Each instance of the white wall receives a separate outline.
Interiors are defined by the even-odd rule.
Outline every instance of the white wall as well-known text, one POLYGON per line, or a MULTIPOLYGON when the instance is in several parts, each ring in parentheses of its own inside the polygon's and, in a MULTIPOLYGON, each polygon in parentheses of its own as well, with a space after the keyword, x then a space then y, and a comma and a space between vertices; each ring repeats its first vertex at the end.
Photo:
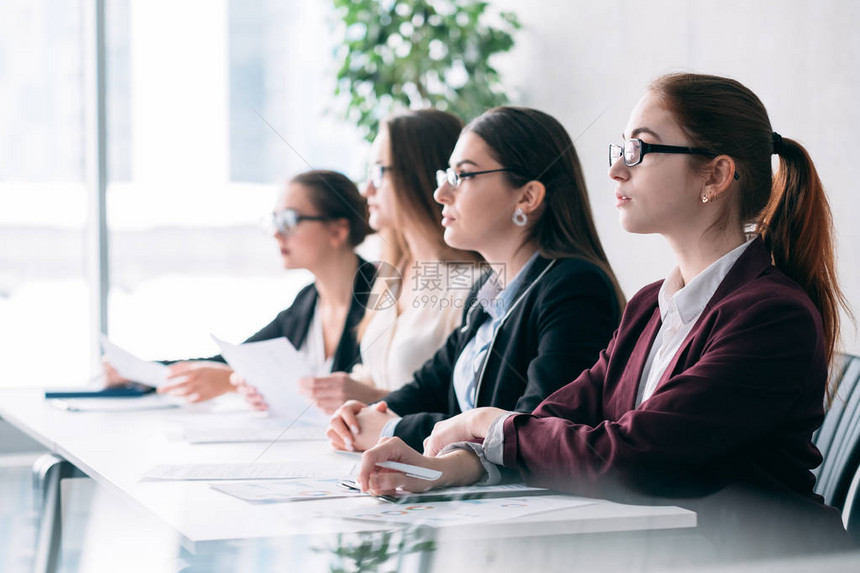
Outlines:
MULTIPOLYGON (((829 194, 837 229, 841 283, 856 313, 860 314, 860 194, 854 181, 849 152, 860 133, 860 39, 860 3, 831 0, 750 0, 570 1, 534 0, 528 3, 498 0, 493 5, 517 12, 523 24, 514 51, 498 62, 519 103, 542 109, 560 119, 574 138, 603 111, 601 118, 575 141, 586 175, 599 232, 627 296, 646 283, 663 277, 673 265, 671 254, 660 237, 627 235, 617 224, 613 188, 608 177, 607 143, 618 141, 630 110, 653 78, 665 72, 681 70, 732 76, 751 88, 765 103, 775 130, 806 145, 829 194)), ((860 355, 860 338, 852 324, 843 329, 844 347, 851 352, 860 355)))

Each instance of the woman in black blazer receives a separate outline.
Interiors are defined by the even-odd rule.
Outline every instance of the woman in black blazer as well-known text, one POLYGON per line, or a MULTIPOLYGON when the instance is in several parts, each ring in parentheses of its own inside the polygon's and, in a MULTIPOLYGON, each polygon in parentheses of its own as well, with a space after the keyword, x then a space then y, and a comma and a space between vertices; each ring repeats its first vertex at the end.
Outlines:
POLYGON ((530 411, 564 381, 576 376, 596 360, 618 324, 624 300, 596 233, 581 169, 572 141, 562 126, 549 115, 527 108, 502 107, 488 111, 465 128, 450 159, 450 169, 438 173, 437 201, 444 205, 442 216, 446 242, 453 247, 477 251, 490 263, 468 299, 461 327, 452 334, 441 349, 415 373, 411 382, 371 407, 351 400, 334 415, 328 433, 335 449, 362 450, 374 445, 380 436, 397 436, 417 448, 437 422, 474 407, 506 404, 511 410, 530 411))
MULTIPOLYGON (((301 290, 290 307, 278 314, 273 321, 245 341, 250 342, 285 337, 313 363, 308 365, 316 372, 347 370, 360 361, 355 329, 364 315, 367 298, 376 275, 376 267, 362 259, 353 251, 371 231, 367 221, 367 206, 353 182, 343 175, 334 171, 315 170, 300 174, 291 180, 277 200, 271 221, 271 231, 278 244, 285 268, 310 270, 316 280, 301 290)), ((232 371, 219 354, 213 357, 170 362, 170 376, 176 382, 158 391, 186 397, 191 403, 207 400, 235 389, 229 379, 232 371)), ((125 382, 109 364, 104 363, 109 384, 125 382)))

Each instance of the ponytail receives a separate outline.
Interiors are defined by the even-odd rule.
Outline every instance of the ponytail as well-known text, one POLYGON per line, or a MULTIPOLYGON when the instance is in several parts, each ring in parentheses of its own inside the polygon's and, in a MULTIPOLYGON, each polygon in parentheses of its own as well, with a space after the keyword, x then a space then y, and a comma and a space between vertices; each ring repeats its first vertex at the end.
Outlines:
MULTIPOLYGON (((672 113, 695 147, 700 147, 734 158, 738 178, 740 215, 744 223, 753 223, 770 251, 775 265, 804 289, 821 314, 825 339, 824 344, 828 364, 832 367, 840 332, 840 307, 851 315, 845 296, 838 286, 831 212, 823 187, 810 157, 801 145, 774 132, 763 104, 753 92, 735 80, 717 76, 680 73, 659 77, 651 85, 651 89, 672 113), (779 169, 774 175, 771 166, 772 153, 779 155, 779 169)), ((835 393, 835 381, 831 380, 827 392, 829 402, 835 393)), ((707 161, 692 156, 689 161, 707 161)))
MULTIPOLYGON (((839 307, 848 309, 847 300, 838 285, 831 210, 821 182, 811 159, 804 147, 797 142, 774 133, 774 151, 779 157, 779 168, 774 176, 770 198, 756 222, 756 232, 760 234, 773 256, 774 264, 803 288, 821 313, 828 364, 832 363, 840 331, 839 307)), ((828 398, 836 391, 828 388, 828 398)))

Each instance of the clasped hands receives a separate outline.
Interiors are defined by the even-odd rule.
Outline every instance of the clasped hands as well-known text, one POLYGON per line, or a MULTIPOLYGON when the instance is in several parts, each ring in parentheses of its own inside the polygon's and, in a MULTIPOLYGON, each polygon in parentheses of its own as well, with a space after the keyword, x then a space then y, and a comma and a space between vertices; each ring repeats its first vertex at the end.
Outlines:
POLYGON ((398 417, 389 410, 385 402, 369 405, 355 401, 349 401, 336 411, 332 417, 327 434, 333 447, 340 450, 357 451, 365 450, 357 479, 362 490, 378 495, 391 495, 400 490, 419 492, 434 488, 471 484, 482 478, 483 470, 480 461, 472 452, 461 450, 438 456, 439 452, 448 444, 465 441, 484 440, 492 422, 507 411, 497 408, 477 408, 440 422, 435 425, 431 434, 424 442, 424 455, 420 454, 396 437, 379 439, 380 433, 387 422, 398 417), (377 467, 377 462, 396 461, 442 471, 442 477, 437 481, 431 482, 410 477, 404 473, 377 467))

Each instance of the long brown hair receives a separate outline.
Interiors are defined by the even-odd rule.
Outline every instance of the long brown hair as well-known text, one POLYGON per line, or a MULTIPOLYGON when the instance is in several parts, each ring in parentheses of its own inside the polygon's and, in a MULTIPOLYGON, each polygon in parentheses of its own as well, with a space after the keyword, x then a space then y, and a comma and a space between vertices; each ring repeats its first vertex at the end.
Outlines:
POLYGON ((387 131, 391 155, 391 168, 390 175, 393 185, 394 220, 397 230, 383 237, 387 243, 384 249, 383 260, 396 266, 405 258, 409 258, 408 247, 400 230, 407 226, 416 226, 424 236, 432 240, 442 261, 454 260, 471 261, 476 259, 474 255, 448 246, 444 241, 441 220, 442 206, 432 198, 436 187, 436 170, 445 169, 463 126, 463 122, 453 114, 436 109, 408 110, 391 116, 382 121, 381 128, 387 131))
MULTIPOLYGON (((436 109, 409 110, 390 116, 382 122, 380 129, 387 130, 391 156, 390 175, 393 186, 394 221, 395 227, 380 234, 383 241, 382 260, 403 272, 402 264, 411 257, 402 229, 406 226, 416 227, 423 236, 432 241, 442 262, 462 261, 471 263, 479 259, 475 254, 450 247, 443 241, 444 229, 441 225, 441 205, 434 200, 433 194, 437 186, 435 172, 446 168, 463 126, 463 122, 453 114, 436 109)), ((374 313, 373 309, 368 309, 358 329, 359 338, 363 334, 374 313)), ((381 289, 381 283, 373 286, 381 289)))
MULTIPOLYGON (((839 307, 850 313, 847 302, 837 282, 832 216, 826 195, 810 156, 800 143, 774 133, 765 107, 755 94, 737 81, 717 76, 683 73, 665 75, 655 80, 649 88, 673 114, 694 145, 734 158, 740 189, 740 214, 744 223, 753 223, 772 254, 774 264, 803 288, 821 313, 828 364, 832 364, 840 332, 839 307), (779 168, 774 176, 770 156, 775 153, 779 156, 779 168)), ((830 386, 827 395, 832 398, 835 388, 830 386)))
POLYGON ((544 185, 546 192, 544 202, 537 215, 537 220, 528 227, 530 235, 526 240, 536 241, 543 256, 549 258, 564 258, 577 257, 588 261, 602 269, 612 284, 621 311, 625 303, 625 298, 606 256, 595 226, 583 173, 574 144, 564 127, 552 116, 531 108, 506 106, 491 109, 472 121, 463 131, 477 134, 487 145, 493 158, 508 169, 504 174, 514 187, 520 187, 535 179, 544 185))

